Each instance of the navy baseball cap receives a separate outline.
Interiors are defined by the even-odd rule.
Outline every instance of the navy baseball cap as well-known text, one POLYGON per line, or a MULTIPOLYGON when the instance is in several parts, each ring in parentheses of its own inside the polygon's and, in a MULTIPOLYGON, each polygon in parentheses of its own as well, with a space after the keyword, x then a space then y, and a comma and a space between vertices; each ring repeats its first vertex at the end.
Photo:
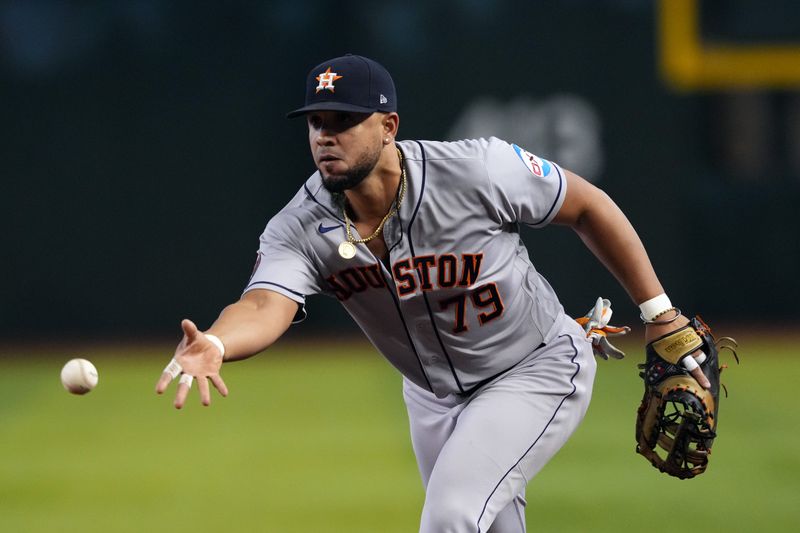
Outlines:
POLYGON ((389 72, 379 63, 363 56, 347 54, 321 63, 309 72, 306 83, 305 105, 287 114, 287 118, 293 118, 314 111, 347 111, 364 113, 381 112, 393 112, 397 110, 397 103, 395 87, 389 72))

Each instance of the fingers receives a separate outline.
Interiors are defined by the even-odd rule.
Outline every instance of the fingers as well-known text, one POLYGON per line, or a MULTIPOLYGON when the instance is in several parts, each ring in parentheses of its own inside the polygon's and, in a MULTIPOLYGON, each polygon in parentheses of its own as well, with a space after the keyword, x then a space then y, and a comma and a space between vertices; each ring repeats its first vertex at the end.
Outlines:
POLYGON ((698 367, 690 371, 691 374, 698 383, 705 389, 710 389, 711 385, 709 381, 705 375, 700 367, 698 367))
POLYGON ((228 389, 222 378, 219 374, 209 376, 213 384, 220 394, 225 398, 228 394, 228 389))
POLYGON ((156 393, 160 394, 164 392, 171 381, 182 372, 182 366, 173 358, 164 369, 161 377, 157 383, 156 388, 156 393))
POLYGON ((191 320, 187 319, 183 319, 181 323, 181 327, 189 343, 193 342, 196 338, 199 332, 197 327, 191 320))
POLYGON ((706 389, 710 389, 711 385, 697 361, 699 359, 705 360, 705 355, 702 351, 694 352, 691 357, 687 356, 682 359, 681 362, 685 369, 689 371, 692 376, 698 383, 702 387, 706 389))
POLYGON ((209 406, 211 402, 209 386, 208 381, 205 377, 201 377, 197 379, 198 388, 200 393, 201 403, 205 406, 209 406))
POLYGON ((193 381, 193 377, 187 374, 183 374, 180 378, 174 403, 175 409, 181 409, 184 405, 193 381))
MULTIPOLYGON (((175 408, 180 409, 184 406, 194 378, 184 373, 179 381, 178 389, 175 400, 175 408)), ((198 389, 200 394, 201 402, 204 406, 209 406, 211 402, 210 388, 206 377, 197 378, 198 389)), ((217 374, 208 377, 223 397, 228 395, 228 390, 222 378, 217 374)))
MULTIPOLYGON (((211 402, 210 388, 208 383, 207 378, 211 380, 214 386, 224 398, 229 392, 224 380, 217 374, 206 377, 202 377, 197 379, 201 402, 205 406, 209 406, 211 402)), ((185 404, 193 382, 195 378, 187 374, 181 374, 178 385, 174 403, 175 409, 181 409, 185 404)), ((173 379, 169 372, 165 371, 159 380, 156 386, 156 392, 161 395, 173 379)))
POLYGON ((156 389, 155 390, 157 394, 161 394, 165 391, 169 384, 173 379, 172 375, 165 371, 162 374, 156 385, 156 389))
POLYGON ((698 364, 702 365, 705 361, 707 358, 706 354, 702 351, 698 351, 693 354, 692 354, 698 364))

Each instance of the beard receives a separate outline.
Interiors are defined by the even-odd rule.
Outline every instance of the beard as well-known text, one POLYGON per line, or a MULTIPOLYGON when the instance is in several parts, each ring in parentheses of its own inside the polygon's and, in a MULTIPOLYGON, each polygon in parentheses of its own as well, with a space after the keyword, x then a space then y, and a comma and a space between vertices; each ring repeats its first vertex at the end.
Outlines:
POLYGON ((373 152, 367 152, 362 155, 346 173, 338 174, 324 175, 320 169, 323 186, 330 192, 334 194, 340 194, 359 185, 372 171, 376 166, 381 154, 381 148, 373 152))

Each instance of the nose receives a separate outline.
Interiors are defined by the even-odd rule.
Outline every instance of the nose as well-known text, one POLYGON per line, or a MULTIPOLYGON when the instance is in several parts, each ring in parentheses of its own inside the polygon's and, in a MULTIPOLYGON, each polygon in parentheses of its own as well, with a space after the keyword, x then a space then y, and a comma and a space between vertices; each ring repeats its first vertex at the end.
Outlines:
POLYGON ((319 131, 316 138, 315 142, 320 146, 328 146, 333 144, 335 140, 335 133, 331 130, 322 126, 319 131))

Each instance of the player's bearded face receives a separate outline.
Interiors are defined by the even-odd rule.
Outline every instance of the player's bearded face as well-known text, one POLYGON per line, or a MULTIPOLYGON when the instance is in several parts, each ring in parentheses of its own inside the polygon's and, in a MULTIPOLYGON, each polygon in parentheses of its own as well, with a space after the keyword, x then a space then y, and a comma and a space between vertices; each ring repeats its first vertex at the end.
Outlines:
POLYGON ((322 177, 323 184, 331 193, 340 193, 358 186, 375 168, 380 158, 382 150, 380 124, 380 118, 372 114, 326 111, 321 111, 307 115, 309 130, 309 139, 313 156, 322 177))
POLYGON ((323 184, 328 191, 334 193, 340 193, 357 186, 370 174, 377 164, 381 153, 381 148, 379 145, 376 149, 363 151, 359 158, 343 172, 339 173, 326 172, 326 164, 321 164, 319 168, 323 184))

